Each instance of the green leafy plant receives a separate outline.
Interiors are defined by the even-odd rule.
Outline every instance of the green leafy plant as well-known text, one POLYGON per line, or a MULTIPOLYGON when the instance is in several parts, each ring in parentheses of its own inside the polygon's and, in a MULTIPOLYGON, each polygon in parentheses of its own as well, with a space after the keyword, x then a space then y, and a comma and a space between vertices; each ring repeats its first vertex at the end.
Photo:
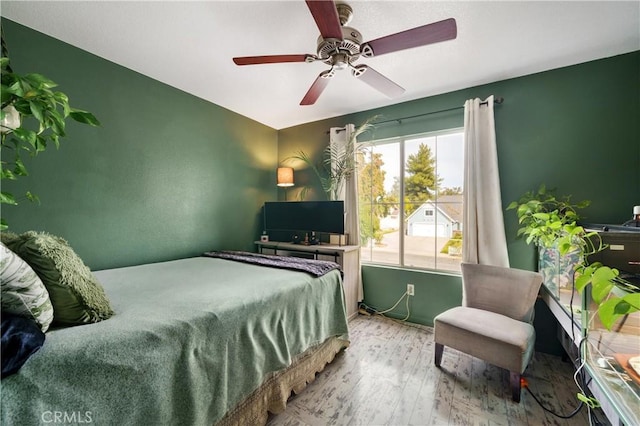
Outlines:
MULTIPOLYGON (((14 180, 29 174, 22 159, 22 154, 34 156, 45 150, 50 142, 59 149, 60 139, 66 136, 65 121, 69 118, 81 123, 96 126, 101 125, 94 115, 88 112, 70 107, 68 96, 61 91, 55 91, 56 83, 40 74, 32 73, 21 75, 12 71, 3 35, 2 39, 1 78, 0 134, 1 142, 1 163, 0 176, 2 180, 14 180)), ((0 204, 17 205, 19 200, 10 192, 2 191, 0 195, 0 204)), ((38 197, 27 190, 25 198, 32 201, 38 201, 38 197)), ((0 230, 6 230, 9 226, 3 217, 0 223, 0 230)))
MULTIPOLYGON (((368 131, 372 130, 375 126, 372 122, 379 117, 377 115, 366 120, 362 125, 358 126, 351 135, 344 148, 330 144, 324 149, 320 163, 317 166, 310 156, 303 151, 298 151, 284 161, 299 160, 305 163, 316 175, 319 179, 322 187, 327 196, 331 200, 338 200, 339 196, 342 192, 347 179, 357 172, 358 160, 366 147, 366 144, 357 142, 357 137, 368 131)), ((304 187, 300 194, 301 198, 303 199, 308 189, 304 187)))
POLYGON ((607 248, 598 232, 585 230, 578 222, 580 218, 578 210, 588 206, 590 202, 586 200, 573 204, 569 196, 557 197, 554 190, 547 190, 544 184, 538 190, 525 193, 520 199, 509 204, 507 210, 516 210, 520 227, 517 232, 517 237, 523 237, 527 243, 548 248, 556 247, 562 256, 576 252, 579 260, 575 270, 575 288, 581 293, 590 283, 593 300, 598 304, 598 315, 602 323, 607 329, 611 329, 618 318, 640 310, 640 289, 621 277, 618 270, 596 262, 590 263, 589 257, 607 248))

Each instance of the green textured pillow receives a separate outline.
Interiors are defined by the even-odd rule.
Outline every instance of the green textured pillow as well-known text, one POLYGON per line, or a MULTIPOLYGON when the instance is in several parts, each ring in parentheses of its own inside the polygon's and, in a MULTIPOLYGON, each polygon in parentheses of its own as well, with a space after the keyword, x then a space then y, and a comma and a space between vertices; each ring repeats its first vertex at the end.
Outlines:
POLYGON ((34 320, 43 332, 47 331, 53 319, 53 309, 48 292, 41 280, 28 264, 4 245, 0 243, 0 269, 1 307, 2 313, 9 313, 34 320))
POLYGON ((54 312, 53 325, 78 325, 98 322, 113 316, 113 311, 103 288, 88 268, 64 239, 45 233, 38 233, 31 231, 19 235, 8 233, 2 233, 2 242, 30 265, 41 279, 49 293, 54 312))

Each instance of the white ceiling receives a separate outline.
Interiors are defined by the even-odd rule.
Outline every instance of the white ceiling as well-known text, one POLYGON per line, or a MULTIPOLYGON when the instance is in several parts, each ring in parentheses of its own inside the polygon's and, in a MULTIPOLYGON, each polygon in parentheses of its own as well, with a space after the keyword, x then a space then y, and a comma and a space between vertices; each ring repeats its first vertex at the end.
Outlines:
POLYGON ((402 97, 390 99, 343 71, 334 77, 314 106, 299 106, 300 101, 318 74, 329 67, 321 62, 236 66, 231 57, 279 54, 314 54, 319 31, 304 1, 99 1, 2 1, 1 15, 12 20, 277 129, 438 94, 477 85, 640 50, 640 2, 579 1, 493 1, 348 1, 354 10, 354 17, 349 25, 359 30, 366 41, 451 17, 457 19, 458 39, 357 61, 368 65, 407 89, 402 97))

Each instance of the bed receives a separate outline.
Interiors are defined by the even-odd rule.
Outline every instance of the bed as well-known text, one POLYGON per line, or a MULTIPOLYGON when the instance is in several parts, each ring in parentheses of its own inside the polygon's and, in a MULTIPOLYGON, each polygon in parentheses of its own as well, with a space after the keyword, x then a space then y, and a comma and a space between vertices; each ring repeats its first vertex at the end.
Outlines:
POLYGON ((348 346, 348 333, 340 271, 333 270, 319 277, 303 272, 262 266, 218 258, 198 257, 94 272, 108 296, 116 315, 106 320, 92 324, 54 329, 47 332, 44 346, 27 361, 19 372, 2 380, 1 407, 2 425, 45 424, 54 422, 132 425, 148 424, 163 425, 265 424, 268 411, 280 413, 292 391, 298 392, 342 350, 348 346))

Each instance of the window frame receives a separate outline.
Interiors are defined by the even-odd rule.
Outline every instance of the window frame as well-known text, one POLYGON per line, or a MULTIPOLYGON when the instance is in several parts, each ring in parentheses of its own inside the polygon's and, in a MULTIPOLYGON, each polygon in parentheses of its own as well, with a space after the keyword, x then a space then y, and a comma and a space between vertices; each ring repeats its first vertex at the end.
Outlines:
MULTIPOLYGON (((399 198, 398 209, 399 213, 398 224, 399 239, 398 258, 397 263, 387 263, 379 261, 369 260, 361 260, 362 264, 369 266, 391 267, 406 270, 414 270, 438 273, 443 274, 460 275, 462 272, 446 269, 442 269, 411 265, 405 265, 405 236, 407 228, 406 224, 405 205, 404 195, 405 189, 405 168, 407 159, 406 157, 405 146, 408 141, 417 139, 438 137, 456 134, 462 134, 464 138, 464 127, 457 127, 439 130, 406 135, 402 135, 373 140, 367 142, 368 148, 374 148, 378 145, 386 145, 396 143, 399 145, 399 156, 400 160, 399 169, 399 198)), ((435 173, 438 174, 437 149, 438 144, 436 142, 436 150, 434 154, 436 159, 435 164, 435 173)), ((364 246, 360 245, 360 250, 371 250, 370 245, 364 246)), ((437 212, 433 211, 433 217, 435 218, 437 212)), ((464 192, 464 182, 461 190, 464 192)), ((437 206, 437 199, 434 204, 437 206)), ((437 265, 437 255, 435 264, 437 265)))

